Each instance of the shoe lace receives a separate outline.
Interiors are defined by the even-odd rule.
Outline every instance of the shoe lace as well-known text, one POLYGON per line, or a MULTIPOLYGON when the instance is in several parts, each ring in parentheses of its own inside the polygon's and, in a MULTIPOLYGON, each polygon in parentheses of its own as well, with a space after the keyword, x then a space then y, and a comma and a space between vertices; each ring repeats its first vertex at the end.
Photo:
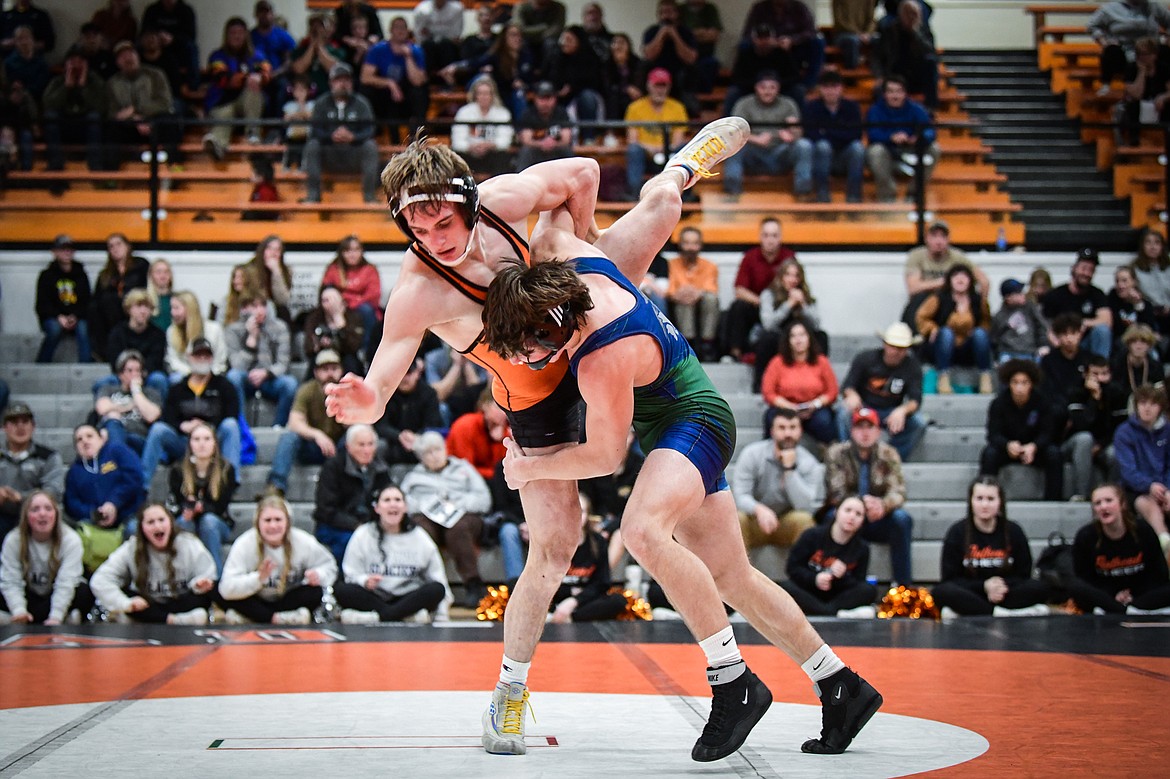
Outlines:
POLYGON ((513 735, 522 735, 523 720, 526 707, 535 722, 535 716, 529 700, 529 693, 526 689, 521 697, 515 699, 510 697, 506 697, 503 713, 503 724, 501 728, 502 733, 513 735))
POLYGON ((703 730, 702 738, 710 738, 714 739, 720 735, 729 713, 731 696, 718 688, 713 693, 711 712, 710 716, 703 730))
POLYGON ((696 166, 695 173, 704 178, 710 178, 719 175, 707 169, 707 164, 725 151, 727 147, 723 140, 716 135, 712 135, 691 154, 691 160, 696 166))

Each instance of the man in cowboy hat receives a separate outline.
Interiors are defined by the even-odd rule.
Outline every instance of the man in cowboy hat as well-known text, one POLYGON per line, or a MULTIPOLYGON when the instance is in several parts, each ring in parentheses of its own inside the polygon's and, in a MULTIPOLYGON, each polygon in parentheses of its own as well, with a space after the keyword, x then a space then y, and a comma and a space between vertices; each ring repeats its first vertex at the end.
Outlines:
POLYGON ((884 345, 880 348, 859 353, 852 362, 848 373, 841 385, 842 403, 838 405, 837 420, 841 441, 849 438, 854 412, 863 407, 875 410, 890 437, 890 443, 905 461, 926 432, 926 420, 918 413, 922 398, 922 366, 910 349, 917 340, 906 323, 895 322, 878 334, 884 345))

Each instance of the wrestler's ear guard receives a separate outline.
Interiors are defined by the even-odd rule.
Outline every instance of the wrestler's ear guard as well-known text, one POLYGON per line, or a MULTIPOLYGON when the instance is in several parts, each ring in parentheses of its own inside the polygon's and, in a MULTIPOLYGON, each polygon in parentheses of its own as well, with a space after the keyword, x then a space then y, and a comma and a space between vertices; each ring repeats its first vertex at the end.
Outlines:
MULTIPOLYGON (((471 174, 450 179, 451 191, 438 200, 455 203, 463 217, 465 225, 470 231, 479 218, 480 204, 477 184, 471 174)), ((404 234, 412 242, 417 240, 410 228, 404 213, 405 207, 411 204, 432 199, 420 193, 410 194, 406 189, 396 196, 390 198, 388 202, 392 217, 404 234)))

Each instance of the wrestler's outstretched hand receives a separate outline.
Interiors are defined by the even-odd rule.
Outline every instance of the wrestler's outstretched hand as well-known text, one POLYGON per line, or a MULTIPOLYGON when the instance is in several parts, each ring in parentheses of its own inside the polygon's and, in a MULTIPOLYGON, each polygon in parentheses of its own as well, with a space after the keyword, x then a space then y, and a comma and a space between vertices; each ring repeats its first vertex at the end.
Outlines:
POLYGON ((529 480, 524 474, 528 461, 532 459, 524 454, 522 448, 510 437, 505 437, 503 441, 506 451, 503 461, 504 474, 507 485, 510 489, 518 490, 525 486, 529 480))
POLYGON ((359 424, 372 424, 382 417, 384 406, 379 406, 377 393, 363 378, 352 373, 347 373, 339 382, 326 385, 325 390, 326 397, 325 402, 327 413, 338 421, 346 425, 359 424))

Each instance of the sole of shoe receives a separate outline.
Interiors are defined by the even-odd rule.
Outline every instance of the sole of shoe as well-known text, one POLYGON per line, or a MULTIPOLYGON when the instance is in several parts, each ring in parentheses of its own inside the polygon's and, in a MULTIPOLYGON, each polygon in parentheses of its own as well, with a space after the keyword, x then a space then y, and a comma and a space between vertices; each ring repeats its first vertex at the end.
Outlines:
POLYGON ((495 755, 526 755, 526 745, 523 740, 518 741, 498 737, 494 735, 494 728, 491 722, 490 711, 486 711, 483 716, 483 722, 484 732, 481 738, 481 742, 485 752, 495 755))
POLYGON ((701 762, 710 762, 722 759, 729 756, 740 749, 755 726, 768 710, 773 701, 773 697, 768 687, 757 677, 755 684, 755 691, 757 695, 757 705, 751 716, 737 724, 733 730, 731 741, 719 748, 707 748, 697 742, 693 748, 691 756, 694 761, 701 762))
POLYGON ((884 701, 883 696, 863 679, 861 693, 872 693, 861 709, 845 722, 845 732, 847 737, 843 745, 827 744, 821 739, 810 739, 801 746, 801 752, 816 754, 840 754, 844 752, 864 727, 880 708, 884 701))

